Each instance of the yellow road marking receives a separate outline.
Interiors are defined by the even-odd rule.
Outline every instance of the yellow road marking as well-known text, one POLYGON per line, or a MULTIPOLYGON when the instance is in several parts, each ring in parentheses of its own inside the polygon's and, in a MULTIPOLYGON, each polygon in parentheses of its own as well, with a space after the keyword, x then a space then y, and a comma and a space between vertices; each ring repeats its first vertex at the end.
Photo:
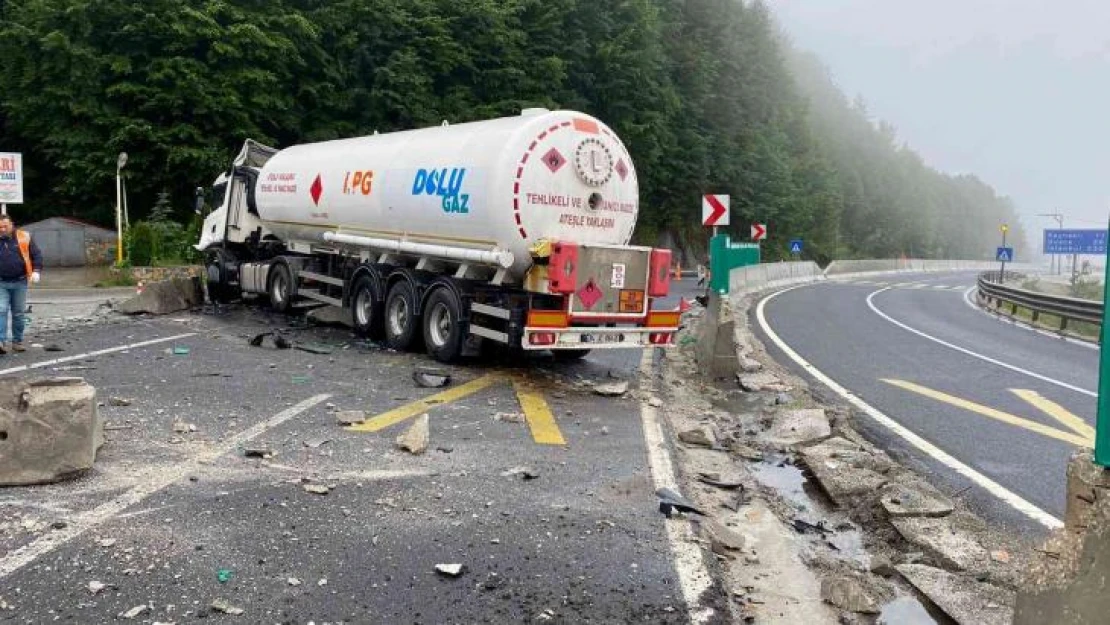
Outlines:
POLYGON ((1093 441, 1095 436, 1095 429, 1080 418, 1063 407, 1031 390, 1011 389, 1017 396, 1052 417, 1077 434, 1093 441))
POLYGON ((426 412, 436 406, 449 403, 463 398, 485 389, 505 378, 497 374, 488 374, 459 386, 452 388, 422 399, 391 410, 376 416, 361 424, 348 427, 348 431, 369 432, 376 432, 426 412))
POLYGON ((907 381, 894 379, 883 379, 884 382, 911 392, 1012 425, 1024 428, 1037 433, 1082 447, 1094 448, 1093 437, 1085 437, 1054 428, 979 404, 921 386, 907 381))
POLYGON ((539 444, 560 445, 566 444, 553 415, 542 393, 525 381, 521 380, 514 380, 514 388, 535 442, 539 444))

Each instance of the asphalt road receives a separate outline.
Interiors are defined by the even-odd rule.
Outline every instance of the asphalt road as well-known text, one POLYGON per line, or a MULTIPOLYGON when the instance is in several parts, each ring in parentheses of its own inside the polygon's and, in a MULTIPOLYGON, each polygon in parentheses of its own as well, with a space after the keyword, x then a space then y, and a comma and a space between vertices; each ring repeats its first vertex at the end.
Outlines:
MULTIPOLYGON (((787 346, 828 377, 915 434, 1051 516, 1062 518, 1064 507, 1065 465, 1069 454, 1086 439, 1094 423, 1098 370, 1098 350, 1000 321, 970 306, 968 293, 976 278, 971 274, 884 277, 817 284, 779 293, 764 304, 767 324, 787 346)), ((861 416, 858 422, 866 434, 904 462, 931 477, 944 491, 967 499, 972 508, 987 519, 1031 535, 1043 534, 1046 526, 989 491, 906 441, 872 419, 861 416)), ((780 362, 793 363, 761 328, 763 342, 780 362)), ((830 390, 817 383, 814 388, 832 397, 830 390)), ((806 375, 804 368, 791 364, 801 375, 806 375)))
MULTIPOLYGON (((686 605, 652 483, 637 400, 596 397, 582 381, 637 380, 641 353, 599 353, 576 365, 560 365, 541 355, 525 363, 473 363, 451 368, 453 389, 489 375, 502 376, 483 390, 430 407, 431 441, 427 454, 415 457, 393 446, 409 420, 372 434, 338 427, 333 409, 361 409, 373 417, 439 392, 414 385, 412 369, 430 362, 420 355, 387 352, 334 328, 293 329, 287 336, 300 343, 332 348, 330 354, 247 346, 249 336, 291 323, 256 308, 234 307, 225 311, 67 326, 63 331, 33 325, 27 340, 62 347, 63 353, 30 352, 0 358, 0 373, 62 356, 69 361, 36 370, 55 375, 81 375, 97 387, 100 398, 129 398, 132 405, 100 408, 111 426, 94 471, 76 480, 55 485, 0 490, 0 621, 102 623, 139 606, 149 606, 133 622, 187 622, 200 618, 255 623, 492 623, 547 621, 571 623, 686 622, 692 610, 722 601, 720 597, 701 597, 702 606, 686 605), (537 444, 527 424, 504 418, 521 412, 513 380, 540 389, 566 445, 537 444), (218 598, 246 611, 238 618, 214 612, 210 606, 218 598), (436 573, 436 564, 464 564, 464 573, 456 579, 436 573), (274 451, 271 459, 247 458, 244 451, 258 447, 274 451), (305 491, 305 484, 331 486, 326 496, 305 491), (526 467, 538 477, 525 480, 519 470, 526 467), (93 357, 81 355, 95 350, 116 350, 93 357), (90 581, 106 585, 94 595, 90 581)), ((675 288, 676 296, 693 294, 688 280, 675 288)))

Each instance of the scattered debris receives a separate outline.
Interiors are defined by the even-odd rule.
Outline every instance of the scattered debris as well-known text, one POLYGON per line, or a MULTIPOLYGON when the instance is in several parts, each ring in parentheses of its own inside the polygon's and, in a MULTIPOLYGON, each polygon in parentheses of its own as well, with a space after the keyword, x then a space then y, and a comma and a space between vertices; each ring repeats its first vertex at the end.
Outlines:
POLYGON ((851 612, 867 614, 877 614, 879 610, 877 598, 857 579, 849 576, 838 576, 836 577, 827 577, 821 581, 821 597, 823 601, 844 610, 851 612))
POLYGON ((298 580, 300 579, 293 577, 291 577, 287 579, 287 584, 294 587, 299 586, 302 584, 301 580, 298 580))
POLYGON ((365 422, 367 417, 364 411, 358 410, 344 410, 336 413, 336 419, 338 424, 342 426, 349 426, 361 424, 365 422))
POLYGON ((786 385, 776 376, 769 373, 754 373, 746 375, 738 375, 738 381, 741 388, 747 392, 758 392, 762 391, 779 392, 788 392, 792 389, 786 385))
POLYGON ((648 402, 649 405, 654 408, 658 408, 662 407, 664 402, 658 397, 651 397, 648 402))
POLYGON ((276 348, 282 350, 289 349, 293 346, 287 339, 278 332, 273 332, 273 341, 276 348))
POLYGON ((263 344, 265 337, 272 335, 272 332, 265 332, 257 335, 252 338, 248 341, 249 345, 255 347, 259 347, 263 344))
POLYGON ((760 462, 764 460, 764 456, 763 452, 733 439, 729 444, 729 451, 737 455, 741 458, 749 461, 760 462))
POLYGON ((436 572, 442 575, 455 578, 460 577, 465 571, 464 564, 454 563, 452 564, 436 564, 435 567, 436 572))
POLYGON ((173 346, 172 351, 173 355, 189 355, 191 351, 191 348, 187 346, 173 346))
POLYGON ((416 369, 413 373, 413 379, 417 386, 425 388, 439 388, 447 386, 451 381, 451 376, 443 370, 425 367, 421 367, 416 369))
POLYGON ((952 569, 961 571, 969 569, 976 569, 987 561, 989 554, 970 533, 957 529, 956 523, 950 521, 953 517, 940 519, 924 517, 891 518, 892 525, 907 541, 931 554, 943 565, 952 569))
POLYGON ((779 393, 775 399, 775 405, 788 405, 793 402, 793 399, 789 393, 779 393))
POLYGON ((149 610, 149 605, 142 605, 136 606, 125 612, 121 614, 121 618, 130 620, 135 618, 139 616, 149 610))
POLYGON ((742 487, 743 483, 738 476, 733 476, 724 478, 718 473, 700 472, 698 475, 698 480, 706 484, 728 490, 733 490, 742 487))
POLYGON ((320 578, 322 579, 318 580, 317 585, 318 587, 322 587, 327 586, 328 582, 327 578, 320 578))
POLYGON ((211 603, 210 607, 215 611, 230 615, 241 615, 245 612, 242 608, 236 607, 231 604, 227 601, 222 599, 217 599, 211 603))
POLYGON ((693 512, 700 515, 708 517, 708 515, 699 509, 692 503, 671 489, 664 487, 656 490, 656 494, 659 499, 659 511, 670 519, 673 511, 677 511, 681 513, 686 513, 693 512))
POLYGON ((87 588, 89 593, 94 596, 106 588, 107 588, 107 585, 99 581, 93 581, 88 582, 87 588))
POLYGON ((49 352, 59 352, 66 351, 60 345, 56 344, 49 344, 44 346, 44 351, 49 352))
POLYGON ((308 448, 313 449, 319 448, 319 447, 330 442, 330 439, 326 438, 317 438, 303 441, 303 445, 308 448))
POLYGON ((194 424, 183 422, 175 422, 172 427, 174 432, 179 434, 192 433, 197 431, 197 426, 194 424))
POLYGON ((249 448, 245 448, 243 452, 245 457, 252 458, 270 459, 274 457, 275 453, 272 449, 263 447, 253 447, 249 448))
POLYGON ((233 576, 233 572, 229 569, 219 569, 217 572, 217 579, 219 583, 226 583, 230 581, 233 576))
POLYGON ((62 366, 52 367, 52 370, 58 372, 80 371, 85 370, 94 370, 97 368, 94 366, 82 365, 68 365, 62 366))
POLYGON ((706 431, 702 428, 695 428, 678 433, 678 440, 689 445, 710 448, 714 447, 714 441, 706 431))
POLYGON ((952 513, 954 509, 953 503, 930 484, 921 480, 915 480, 914 482, 891 485, 885 488, 879 503, 891 518, 916 516, 921 517, 943 517, 952 513))
POLYGON ((107 538, 99 541, 98 543, 100 547, 105 548, 111 548, 117 543, 117 539, 113 538, 107 538))
POLYGON ((881 472, 890 468, 890 461, 863 450, 859 445, 842 438, 832 438, 822 443, 800 450, 800 456, 806 467, 823 489, 837 505, 846 506, 851 498, 877 491, 887 484, 887 479, 881 472))
POLYGON ((795 531, 800 534, 813 533, 817 533, 824 537, 832 531, 826 526, 824 521, 819 521, 813 523, 800 518, 792 519, 791 524, 795 531))
POLYGON ((396 439, 396 446, 409 452, 414 455, 420 455, 426 452, 429 441, 429 415, 426 413, 416 419, 410 428, 396 439))
POLYGON ((129 398, 115 397, 111 397, 108 402, 110 406, 117 407, 121 407, 132 406, 133 400, 129 398))
POLYGON ((540 475, 538 471, 533 468, 525 466, 519 466, 507 470, 501 473, 501 477, 507 477, 519 475, 525 480, 530 480, 537 479, 540 475))
POLYGON ((316 343, 297 343, 295 346, 297 350, 320 355, 331 355, 334 351, 334 347, 328 345, 316 343))
POLYGON ((730 551, 738 551, 744 549, 746 541, 743 535, 710 518, 700 524, 704 535, 710 543, 711 550, 718 555, 731 556, 730 551))
POLYGON ((312 379, 308 376, 302 375, 291 376, 291 383, 296 384, 304 384, 308 383, 312 379))
POLYGON ((606 397, 617 397, 622 396, 628 393, 630 385, 628 381, 618 381, 614 382, 598 384, 593 387, 594 394, 606 397))
POLYGON ((990 553, 991 559, 997 562, 1005 564, 1009 564, 1011 560, 1011 557, 1008 551, 1004 550, 997 550, 990 553))
POLYGON ((520 413, 498 412, 492 417, 495 421, 519 424, 525 423, 526 420, 524 414, 520 413))
POLYGON ((329 486, 321 484, 304 484, 303 488, 306 492, 319 495, 327 495, 331 490, 329 486))

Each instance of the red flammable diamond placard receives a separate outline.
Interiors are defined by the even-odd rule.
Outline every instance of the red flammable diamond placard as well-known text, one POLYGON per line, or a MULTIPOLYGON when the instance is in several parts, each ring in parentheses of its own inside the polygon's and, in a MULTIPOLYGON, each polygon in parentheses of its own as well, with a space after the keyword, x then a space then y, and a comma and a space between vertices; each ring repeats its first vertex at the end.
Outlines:
POLYGON ((566 162, 566 160, 557 149, 551 148, 541 159, 544 163, 551 171, 553 173, 557 172, 566 162))
POLYGON ((577 295, 587 309, 592 309, 603 296, 601 289, 597 285, 592 278, 581 288, 577 291, 577 295))
POLYGON ((322 194, 322 189, 323 191, 321 176, 318 174, 310 187, 309 191, 315 205, 319 205, 319 199, 322 194))
POLYGON ((617 163, 615 167, 616 172, 620 177, 623 182, 628 175, 629 171, 622 158, 617 163))

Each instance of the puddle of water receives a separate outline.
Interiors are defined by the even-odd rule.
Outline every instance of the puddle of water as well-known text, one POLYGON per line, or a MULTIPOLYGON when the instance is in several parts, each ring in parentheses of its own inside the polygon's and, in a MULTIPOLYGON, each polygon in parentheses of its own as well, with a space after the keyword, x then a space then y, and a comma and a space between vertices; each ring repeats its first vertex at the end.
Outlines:
POLYGON ((911 596, 901 596, 883 606, 877 620, 876 625, 939 625, 948 621, 935 619, 919 600, 911 596))
POLYGON ((796 507, 800 509, 813 509, 815 501, 805 491, 805 487, 808 482, 801 469, 791 464, 782 464, 780 460, 773 460, 769 462, 764 462, 748 465, 755 479, 763 485, 776 490, 780 495, 796 507))

